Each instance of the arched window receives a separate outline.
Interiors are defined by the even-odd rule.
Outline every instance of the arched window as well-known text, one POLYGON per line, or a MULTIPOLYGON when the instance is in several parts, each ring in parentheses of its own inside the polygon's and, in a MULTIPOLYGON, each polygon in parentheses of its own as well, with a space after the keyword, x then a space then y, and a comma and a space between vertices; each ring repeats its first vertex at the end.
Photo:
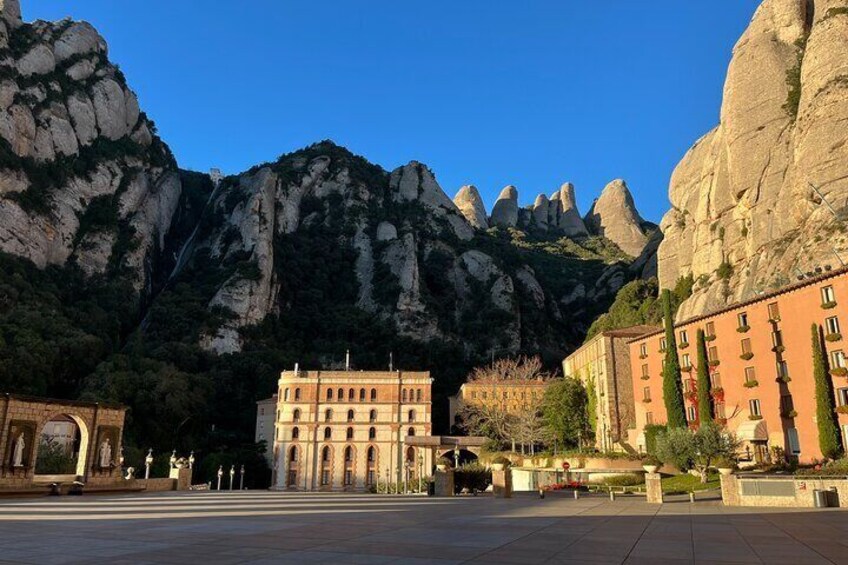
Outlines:
POLYGON ((288 388, 286 388, 284 392, 284 401, 289 401, 290 395, 290 389, 288 388))
POLYGON ((375 409, 371 409, 369 413, 369 422, 373 423, 377 421, 377 412, 375 409))
POLYGON ((298 427, 294 427, 292 430, 292 440, 298 440, 299 438, 299 429, 298 427))
POLYGON ((347 413, 347 421, 349 422, 353 422, 355 414, 353 409, 349 409, 347 413))
POLYGON ((421 402, 422 398, 422 391, 421 389, 417 389, 416 392, 416 402, 421 402))
POLYGON ((321 485, 326 486, 330 485, 330 476, 331 449, 329 446, 325 446, 322 450, 321 457, 321 485))
POLYGON ((407 471, 409 474, 409 478, 414 478, 417 476, 415 448, 411 446, 407 448, 405 458, 407 471))
POLYGON ((414 422, 415 420, 415 410, 412 410, 412 409, 408 411, 408 422, 414 422))
POLYGON ((344 399, 344 389, 340 388, 339 388, 337 392, 337 398, 339 401, 343 401, 344 399))
POLYGON ((328 388, 326 392, 326 397, 327 401, 332 401, 333 399, 333 390, 332 388, 328 388))
POLYGON ((288 464, 287 462, 286 485, 288 487, 296 487, 297 483, 297 473, 298 451, 297 446, 292 446, 289 451, 288 464))
POLYGON ((407 390, 405 389, 403 389, 402 394, 402 400, 403 402, 407 402, 407 390))
POLYGON ((370 392, 370 400, 372 401, 376 401, 377 399, 377 390, 374 388, 372 388, 370 392))
POLYGON ((301 398, 301 392, 299 388, 295 388, 294 395, 294 399, 295 401, 299 401, 301 398))
POLYGON ((348 427, 346 433, 346 439, 351 441, 354 437, 354 428, 352 427, 348 427))
POLYGON ((407 436, 415 436, 415 429, 412 427, 411 427, 408 429, 407 436))
POLYGON ((300 421, 301 413, 300 409, 295 409, 293 412, 293 422, 298 422, 300 421))
POLYGON ((330 427, 326 427, 324 431, 324 439, 326 440, 330 440, 332 436, 332 430, 330 427))
POLYGON ((359 392, 359 400, 360 402, 364 402, 366 399, 366 391, 363 387, 359 392))
POLYGON ((376 428, 374 427, 370 427, 369 430, 369 440, 372 440, 376 438, 376 428))
POLYGON ((376 471, 378 462, 377 459, 377 452, 375 447, 370 446, 367 451, 367 470, 366 481, 368 485, 372 485, 376 484, 376 471))
POLYGON ((325 410, 325 422, 330 422, 332 419, 332 409, 329 409, 329 408, 325 410))
POLYGON ((348 487, 353 485, 353 449, 351 446, 347 446, 344 451, 344 486, 348 487))
POLYGON ((355 390, 352 388, 350 388, 348 392, 348 399, 349 401, 353 401, 355 398, 355 390))

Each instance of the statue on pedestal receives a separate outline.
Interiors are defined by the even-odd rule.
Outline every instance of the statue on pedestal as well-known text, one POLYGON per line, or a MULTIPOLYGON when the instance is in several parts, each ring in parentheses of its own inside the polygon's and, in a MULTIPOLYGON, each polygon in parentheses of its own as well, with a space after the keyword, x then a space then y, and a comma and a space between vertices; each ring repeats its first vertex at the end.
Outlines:
POLYGON ((15 443, 13 455, 13 462, 12 466, 17 468, 19 467, 23 467, 23 461, 24 451, 26 444, 24 433, 21 433, 17 439, 15 443))
POLYGON ((111 466, 112 454, 112 449, 110 439, 106 438, 100 445, 99 458, 99 466, 102 468, 108 468, 111 466))

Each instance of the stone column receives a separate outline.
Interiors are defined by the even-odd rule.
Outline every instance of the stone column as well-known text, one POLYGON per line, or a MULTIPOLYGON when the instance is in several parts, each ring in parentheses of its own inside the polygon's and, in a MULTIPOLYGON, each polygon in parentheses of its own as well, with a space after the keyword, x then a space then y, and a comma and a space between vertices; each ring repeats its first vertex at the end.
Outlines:
POLYGON ((447 467, 443 469, 436 468, 435 477, 435 496, 442 497, 454 497, 454 469, 447 467))
POLYGON ((494 493, 495 498, 511 498, 513 494, 512 474, 510 469, 499 465, 500 468, 493 468, 492 473, 493 495, 494 493))
POLYGON ((663 504, 663 496, 661 480, 661 475, 655 472, 653 473, 646 473, 645 478, 647 498, 647 503, 663 504))
POLYGON ((727 506, 740 506, 739 487, 739 483, 735 474, 722 472, 720 474, 720 479, 722 498, 723 504, 727 506))

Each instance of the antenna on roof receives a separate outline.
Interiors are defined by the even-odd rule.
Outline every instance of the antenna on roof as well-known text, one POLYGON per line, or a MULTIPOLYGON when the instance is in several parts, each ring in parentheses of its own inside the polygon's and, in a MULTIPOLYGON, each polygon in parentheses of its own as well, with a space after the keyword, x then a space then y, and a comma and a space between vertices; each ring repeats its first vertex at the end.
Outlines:
POLYGON ((350 351, 349 348, 346 352, 345 370, 350 372, 350 351))
POLYGON ((295 363, 294 368, 295 377, 299 375, 299 363, 295 363))
POLYGON ((393 354, 394 353, 390 352, 389 357, 389 372, 392 372, 393 370, 393 354))

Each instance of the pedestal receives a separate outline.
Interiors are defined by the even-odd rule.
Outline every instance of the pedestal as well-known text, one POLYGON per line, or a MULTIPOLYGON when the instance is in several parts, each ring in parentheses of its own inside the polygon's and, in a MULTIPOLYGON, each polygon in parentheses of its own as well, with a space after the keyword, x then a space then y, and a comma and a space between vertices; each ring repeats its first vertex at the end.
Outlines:
POLYGON ((512 472, 508 467, 504 469, 493 469, 492 474, 493 493, 495 498, 511 498, 513 494, 512 472))
POLYGON ((653 473, 646 473, 645 479, 647 498, 648 503, 663 504, 663 494, 660 473, 653 473))
POLYGON ((740 506, 739 487, 737 476, 731 473, 721 473, 720 476, 722 499, 723 504, 727 506, 740 506))
POLYGON ((175 491, 185 491, 190 490, 192 473, 191 469, 185 467, 183 468, 171 468, 169 474, 169 478, 176 479, 175 491))
POLYGON ((435 475, 435 496, 440 497, 453 497, 455 493, 454 490, 454 470, 450 468, 443 470, 437 469, 435 475))

